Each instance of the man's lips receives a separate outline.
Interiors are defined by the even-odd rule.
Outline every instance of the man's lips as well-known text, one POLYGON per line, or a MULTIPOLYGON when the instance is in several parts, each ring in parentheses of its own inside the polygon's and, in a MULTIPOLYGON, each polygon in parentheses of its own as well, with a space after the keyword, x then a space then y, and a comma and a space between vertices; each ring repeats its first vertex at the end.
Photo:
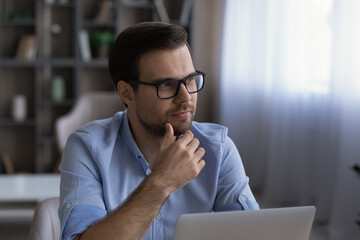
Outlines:
POLYGON ((171 117, 180 118, 187 118, 192 115, 195 109, 193 108, 195 107, 189 104, 185 104, 185 103, 181 105, 180 105, 172 111, 171 110, 170 115, 171 117))
POLYGON ((189 116, 190 116, 191 112, 189 111, 183 111, 179 112, 172 114, 171 115, 178 118, 185 118, 189 116))

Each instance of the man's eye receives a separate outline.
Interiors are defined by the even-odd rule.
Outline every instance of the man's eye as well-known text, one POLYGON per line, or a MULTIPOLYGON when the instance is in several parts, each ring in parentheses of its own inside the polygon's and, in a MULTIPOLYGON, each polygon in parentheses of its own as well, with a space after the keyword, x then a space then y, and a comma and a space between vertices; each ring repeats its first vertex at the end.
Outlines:
POLYGON ((192 77, 186 80, 187 83, 194 83, 195 81, 195 77, 196 76, 192 77))
POLYGON ((177 81, 175 80, 168 80, 170 81, 165 81, 159 84, 159 87, 163 88, 167 87, 166 88, 177 86, 177 81))

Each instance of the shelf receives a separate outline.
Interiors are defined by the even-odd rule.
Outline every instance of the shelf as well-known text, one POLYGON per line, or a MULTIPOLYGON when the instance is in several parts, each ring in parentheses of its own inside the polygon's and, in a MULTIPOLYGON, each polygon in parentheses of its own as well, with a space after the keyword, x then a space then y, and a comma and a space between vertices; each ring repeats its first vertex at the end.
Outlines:
POLYGON ((114 27, 116 23, 114 20, 110 20, 106 22, 99 22, 95 20, 84 20, 83 23, 83 27, 86 28, 114 28, 114 27))
POLYGON ((39 137, 37 143, 37 144, 42 145, 55 145, 56 143, 56 139, 55 141, 54 137, 39 137))
POLYGON ((124 5, 122 6, 133 8, 153 8, 153 4, 146 0, 140 0, 136 1, 130 0, 123 0, 120 2, 124 5))
POLYGON ((21 20, 17 21, 11 20, 2 20, 1 23, 2 27, 34 27, 36 26, 36 21, 34 19, 30 19, 28 20, 21 20))
POLYGON ((85 61, 82 61, 80 65, 83 67, 91 67, 100 68, 104 68, 108 67, 108 61, 105 59, 94 59, 87 62, 85 61))
POLYGON ((16 121, 10 118, 0 118, 0 125, 9 126, 28 126, 32 127, 35 126, 35 122, 36 123, 35 119, 27 119, 23 121, 16 121))
POLYGON ((44 100, 40 100, 38 104, 39 107, 69 107, 73 106, 74 102, 75 102, 74 99, 66 99, 60 102, 52 101, 54 100, 44 99, 46 100, 42 99, 44 100))
POLYGON ((0 67, 4 66, 5 67, 34 67, 39 65, 41 61, 37 60, 39 59, 31 60, 21 60, 14 58, 0 58, 0 67))
POLYGON ((72 1, 67 2, 69 3, 56 3, 58 2, 52 3, 41 3, 46 7, 61 8, 74 8, 76 6, 74 2, 72 1))
MULTIPOLYGON (((86 93, 96 91, 115 91, 108 69, 108 48, 96 48, 92 45, 99 32, 109 32, 116 35, 124 28, 138 22, 151 21, 158 21, 159 17, 153 0, 112 0, 111 4, 97 0, 70 0, 61 5, 60 0, 54 0, 52 4, 45 0, 0 0, 0 153, 5 152, 10 155, 16 172, 51 172, 59 159, 60 152, 56 144, 56 120, 60 117, 69 113, 80 96, 86 93), (25 121, 19 122, 12 119, 12 107, 15 95, 22 95, 26 97, 27 117, 25 121), (35 44, 25 35, 32 35, 36 39, 35 44), (15 56, 27 58, 32 60, 22 60, 15 56), (85 35, 79 34, 81 30, 87 31, 85 35), (52 99, 65 99, 59 102, 52 99), (84 61, 84 57, 90 61, 84 61), (18 146, 22 147, 20 152, 18 146), (25 49, 32 51, 23 51, 25 49)), ((172 5, 173 10, 180 9, 178 1, 166 0, 166 6, 172 5)), ((101 42, 106 46, 111 45, 114 36, 107 36, 107 43, 101 42)))
POLYGON ((74 67, 75 63, 76 65, 76 60, 72 58, 50 58, 48 59, 42 59, 38 60, 40 63, 54 66, 55 67, 74 67))

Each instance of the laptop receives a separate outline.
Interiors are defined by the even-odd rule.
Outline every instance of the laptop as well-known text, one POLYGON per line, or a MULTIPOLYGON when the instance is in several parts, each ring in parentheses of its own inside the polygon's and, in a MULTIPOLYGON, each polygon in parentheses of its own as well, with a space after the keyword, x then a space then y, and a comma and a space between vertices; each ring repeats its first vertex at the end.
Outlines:
POLYGON ((179 216, 176 223, 174 235, 174 240, 266 240, 308 240, 316 210, 314 206, 301 206, 303 207, 272 208, 259 210, 237 211, 190 214, 186 214, 179 216))

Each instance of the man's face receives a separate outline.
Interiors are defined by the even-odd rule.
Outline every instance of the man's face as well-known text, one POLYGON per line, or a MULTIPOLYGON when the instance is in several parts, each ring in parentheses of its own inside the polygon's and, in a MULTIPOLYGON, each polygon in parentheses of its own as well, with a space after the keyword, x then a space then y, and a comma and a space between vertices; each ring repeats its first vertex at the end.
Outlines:
MULTIPOLYGON (((155 136, 163 136, 165 132, 165 123, 170 122, 174 129, 175 135, 179 135, 190 129, 191 123, 195 115, 197 100, 197 93, 189 94, 182 83, 178 93, 174 98, 168 99, 158 99, 156 91, 156 87, 151 86, 139 85, 135 95, 136 103, 136 115, 142 127, 149 133, 155 136)), ((177 49, 169 50, 157 50, 146 53, 139 59, 139 80, 141 81, 153 83, 159 80, 170 79, 181 79, 186 77, 195 72, 190 53, 186 45, 183 46, 177 49)))

